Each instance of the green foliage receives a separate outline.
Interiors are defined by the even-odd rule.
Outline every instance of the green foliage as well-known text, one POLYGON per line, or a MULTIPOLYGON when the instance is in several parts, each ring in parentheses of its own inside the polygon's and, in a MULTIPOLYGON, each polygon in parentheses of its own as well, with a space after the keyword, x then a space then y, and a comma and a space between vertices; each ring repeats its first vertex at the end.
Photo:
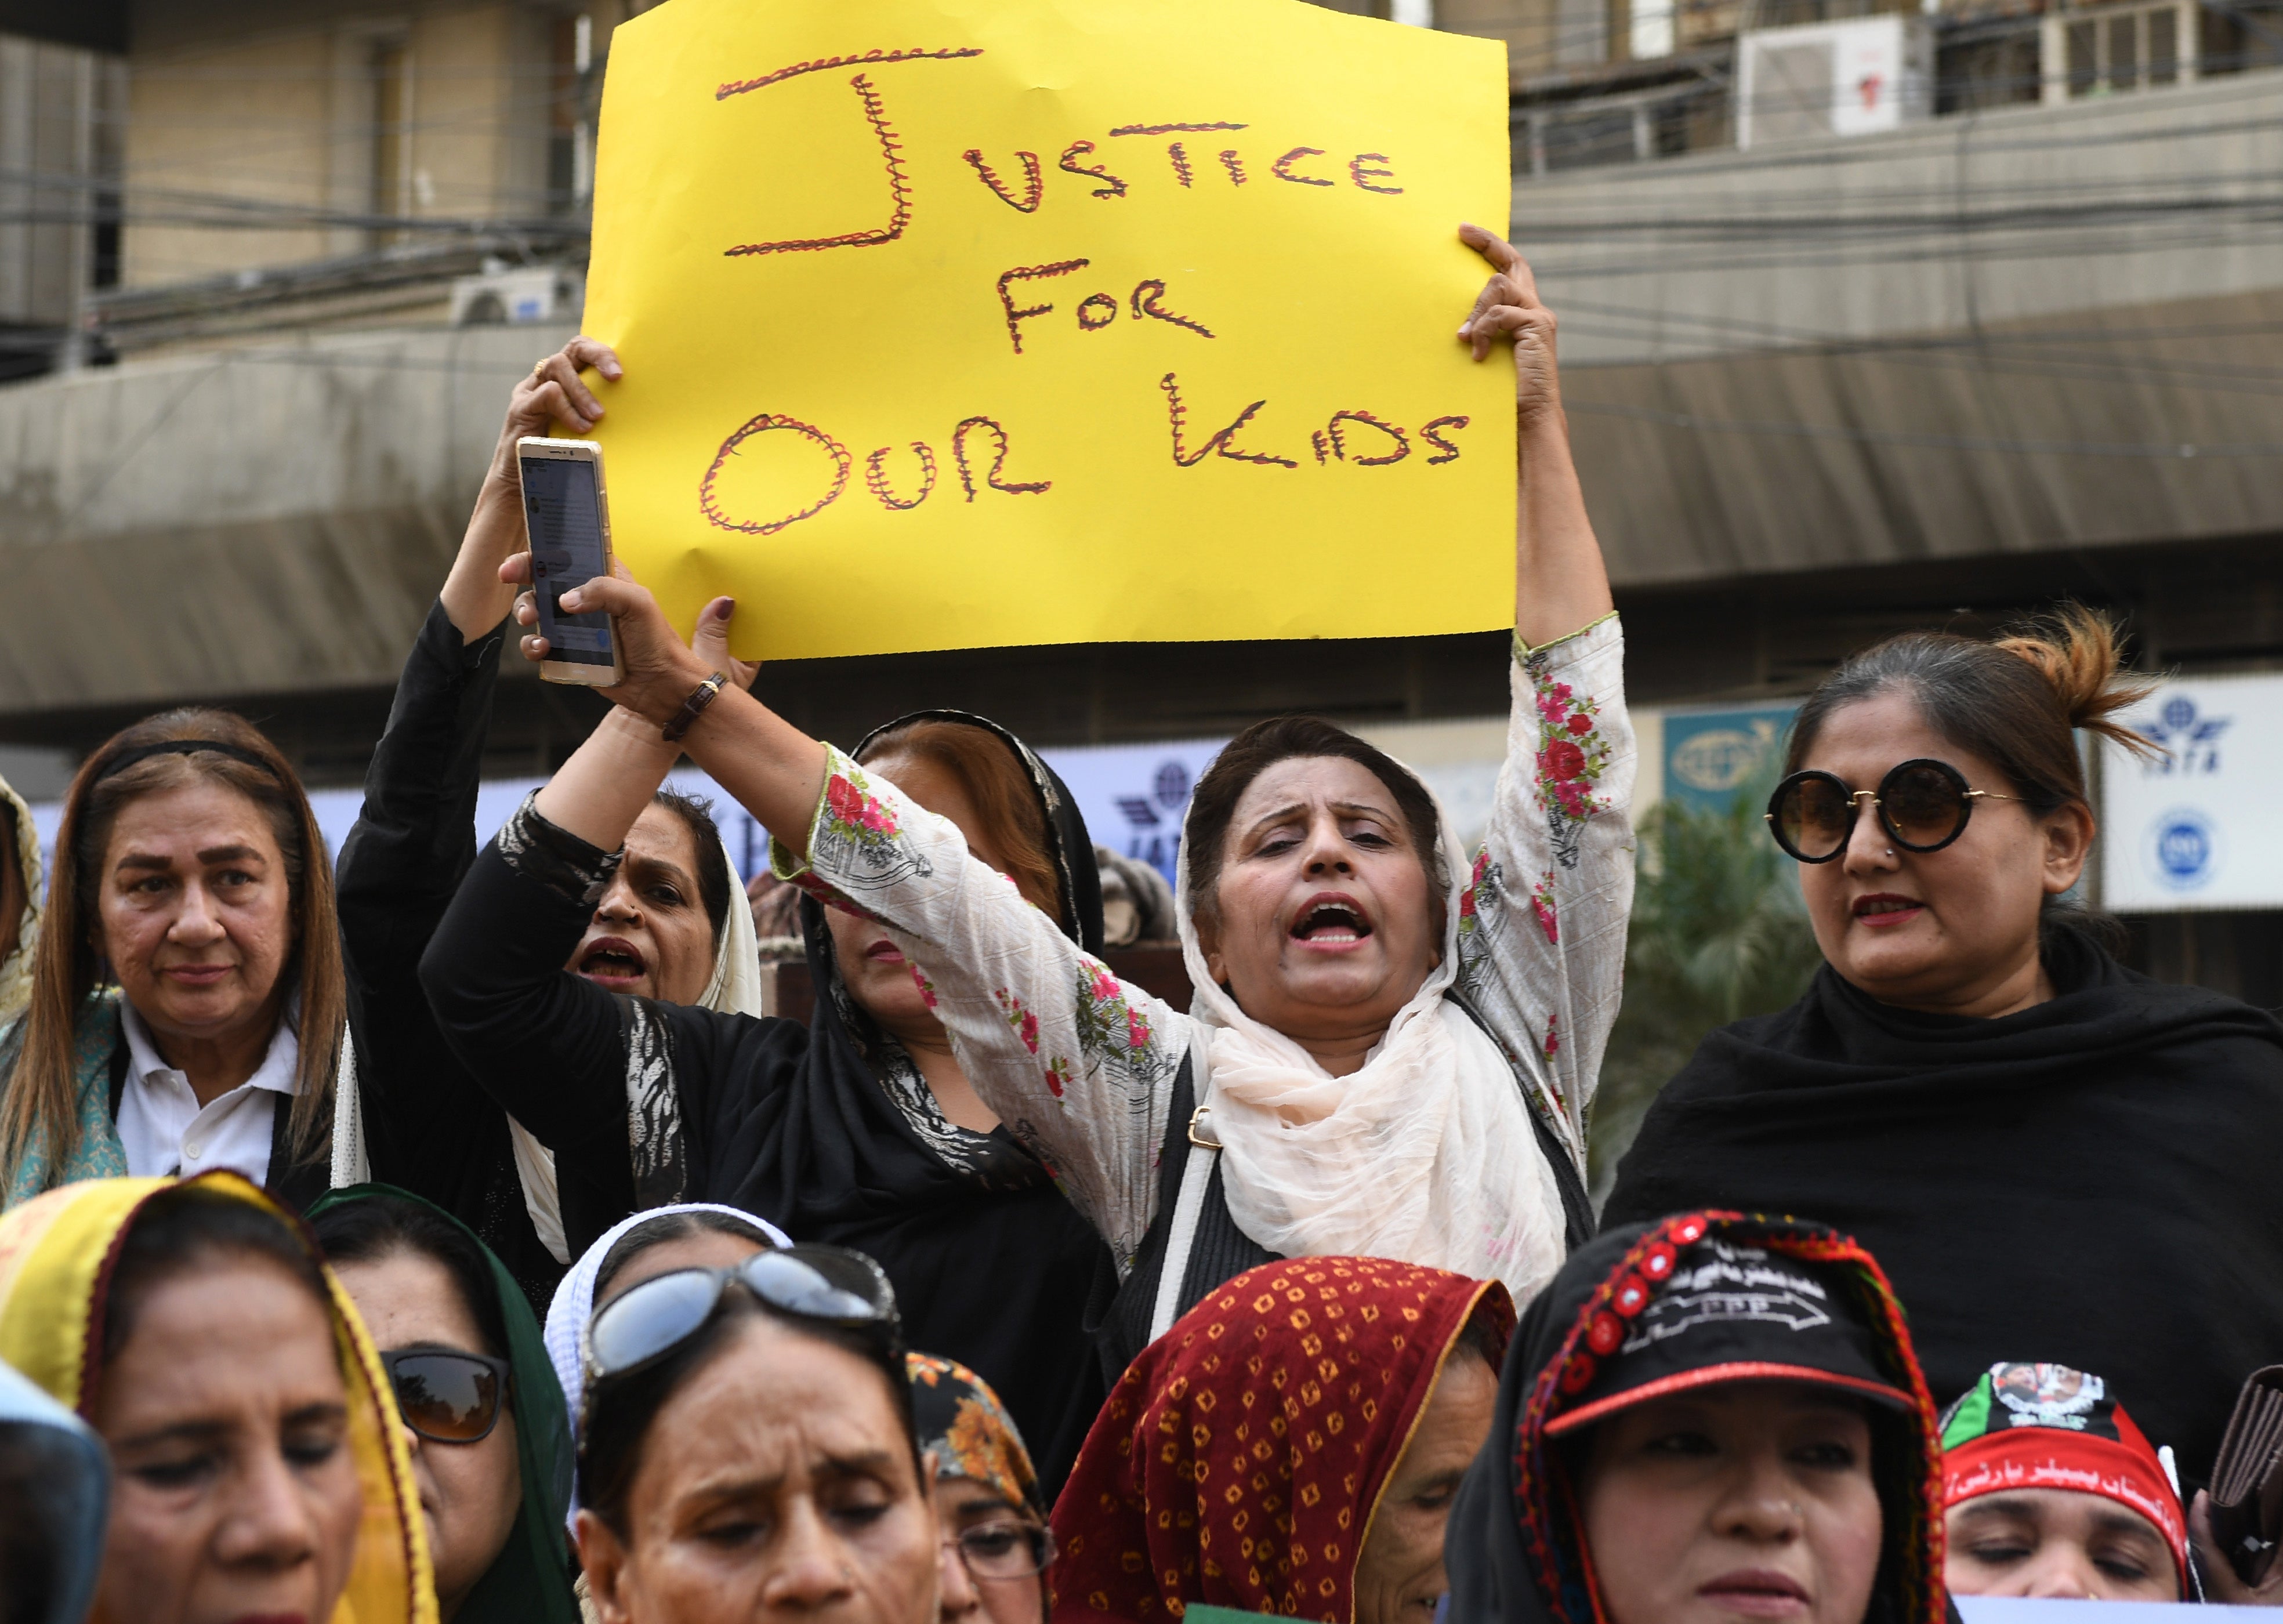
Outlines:
POLYGON ((1770 838, 1762 815, 1773 780, 1743 785, 1728 812, 1701 811, 1668 800, 1652 808, 1640 825, 1640 867, 1630 923, 1624 1001, 1601 1069, 1591 1141, 1592 1185, 1597 1201, 1607 1194, 1621 1157, 1655 1096, 1710 1030, 1743 1017, 1782 1009, 1800 997, 1821 960, 1801 899, 1794 864, 1770 838))

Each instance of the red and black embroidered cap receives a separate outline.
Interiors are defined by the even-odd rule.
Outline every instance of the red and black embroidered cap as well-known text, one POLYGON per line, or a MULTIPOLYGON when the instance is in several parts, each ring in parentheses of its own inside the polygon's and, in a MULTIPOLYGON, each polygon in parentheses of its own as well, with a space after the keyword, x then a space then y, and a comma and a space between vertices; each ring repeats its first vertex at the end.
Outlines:
POLYGON ((1669 1394, 1744 1380, 1797 1381, 1835 1387, 1900 1410, 1912 1408, 1912 1398, 1880 1371, 1872 1329, 1862 1319, 1843 1268, 1712 1237, 1703 1219, 1691 1216, 1648 1250, 1604 1307, 1595 1309, 1560 1379, 1565 1403, 1545 1424, 1546 1434, 1556 1436, 1595 1423, 1624 1408, 1669 1394))

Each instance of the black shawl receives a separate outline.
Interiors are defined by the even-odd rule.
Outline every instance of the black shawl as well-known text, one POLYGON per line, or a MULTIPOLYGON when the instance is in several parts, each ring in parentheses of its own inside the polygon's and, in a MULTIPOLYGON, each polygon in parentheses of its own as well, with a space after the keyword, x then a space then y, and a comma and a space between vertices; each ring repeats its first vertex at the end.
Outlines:
POLYGON ((2159 983, 2123 968, 2074 931, 2048 943, 2046 964, 2057 997, 1994 1021, 1918 1014, 1879 1004, 1826 967, 1796 1006, 1714 1031, 1656 1101, 1620 1170, 1606 1216, 1617 1224, 1710 1203, 1811 1216, 1855 1235, 1881 1259, 1910 1314, 1913 1336, 1937 1402, 1950 1403, 1996 1360, 2053 1361, 2101 1373, 2155 1442, 2173 1445, 2188 1487, 2207 1476, 2238 1387, 2250 1371, 2283 1356, 2283 1022, 2209 990, 2159 983))
MULTIPOLYGON (((1507 1351, 1490 1435, 1462 1480, 1445 1535, 1445 1563, 1450 1583, 1448 1624, 1603 1624, 1562 1449, 1544 1430, 1564 1405, 1560 1381, 1597 1313, 1607 1316, 1621 1283, 1640 1284, 1641 1261, 1656 1243, 1671 1244, 1676 1220, 1607 1230, 1572 1255, 1525 1311, 1507 1351)), ((1927 1624, 1954 1614, 1942 1586, 1939 1511, 1942 1479, 1937 1415, 1926 1393, 1899 1309, 1873 1260, 1857 1244, 1819 1225, 1734 1214, 1692 1214, 1714 1237, 1850 1268, 1859 1319, 1870 1327, 1884 1375, 1919 1401, 1913 1412, 1874 1417, 1874 1472, 1883 1511, 1882 1562, 1865 1624, 1927 1624)))
MULTIPOLYGON (((893 1282, 909 1344, 969 1365, 999 1393, 1028 1441, 1048 1493, 1060 1487, 1105 1389, 1082 1323, 1091 1286, 1110 1258, 1098 1236, 1003 1128, 986 1137, 935 1122, 895 1101, 896 1049, 845 995, 819 907, 805 901, 803 921, 817 1001, 809 1025, 614 996, 562 969, 592 910, 579 896, 608 856, 553 828, 533 843, 526 809, 503 835, 523 828, 513 859, 495 841, 476 862, 420 967, 444 1034, 485 1088, 556 1154, 566 1237, 575 1253, 635 1209, 686 1200, 728 1203, 775 1223, 798 1240, 847 1245, 876 1257, 893 1282)), ((1064 930, 1092 952, 1102 946, 1099 881, 1082 819, 1058 778, 1014 736, 981 718, 934 711, 918 714, 977 725, 1009 744, 1040 796, 1064 884, 1064 930)))
MULTIPOLYGON (((800 914, 816 998, 806 1060, 788 1085, 752 1098, 691 1181, 690 1199, 720 1201, 772 1218, 797 1239, 845 1245, 872 1255, 892 1277, 910 1345, 968 1364, 994 1387, 1033 1449, 1047 1496, 1058 1492, 1105 1393, 1081 1320, 1096 1269, 1108 1263, 1106 1247, 1055 1188, 1046 1170, 1001 1128, 985 1137, 953 1128, 958 1149, 931 1144, 878 1080, 879 1063, 893 1045, 845 995, 820 905, 805 897, 800 914)), ((1015 753, 1041 800, 1064 900, 1061 927, 1090 953, 1103 950, 1100 882, 1084 820, 1059 777, 1017 737, 986 719, 953 711, 925 711, 899 719, 860 742, 857 755, 888 730, 930 719, 963 723, 995 734, 1015 753)))

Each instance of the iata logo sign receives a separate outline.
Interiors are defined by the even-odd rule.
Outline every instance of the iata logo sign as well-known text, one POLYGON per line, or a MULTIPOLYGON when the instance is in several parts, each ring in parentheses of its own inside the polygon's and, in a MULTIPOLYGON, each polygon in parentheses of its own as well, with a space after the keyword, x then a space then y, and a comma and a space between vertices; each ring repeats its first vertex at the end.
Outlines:
POLYGON ((2140 730, 2167 752, 2164 756, 2144 764, 2147 775, 2192 777, 2217 773, 2221 761, 2217 742, 2233 719, 2200 716, 2195 703, 2184 694, 2176 694, 2162 705, 2155 720, 2139 723, 2140 730))

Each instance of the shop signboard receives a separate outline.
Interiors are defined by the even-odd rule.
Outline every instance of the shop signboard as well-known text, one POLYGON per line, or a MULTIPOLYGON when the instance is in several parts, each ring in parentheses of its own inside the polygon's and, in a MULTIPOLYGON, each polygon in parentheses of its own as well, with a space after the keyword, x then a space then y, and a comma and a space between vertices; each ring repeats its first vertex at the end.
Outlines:
POLYGON ((2130 913, 2283 907, 2283 846, 2271 837, 2283 786, 2283 676, 2243 676, 2168 682, 2123 719, 2163 748, 2162 756, 2140 761, 2113 743, 2101 747, 2101 905, 2113 912, 2130 913))
POLYGON ((1796 706, 1789 703, 1737 709, 1668 711, 1663 718, 1664 796, 1696 811, 1725 812, 1745 786, 1757 781, 1765 770, 1780 758, 1784 735, 1796 706))

